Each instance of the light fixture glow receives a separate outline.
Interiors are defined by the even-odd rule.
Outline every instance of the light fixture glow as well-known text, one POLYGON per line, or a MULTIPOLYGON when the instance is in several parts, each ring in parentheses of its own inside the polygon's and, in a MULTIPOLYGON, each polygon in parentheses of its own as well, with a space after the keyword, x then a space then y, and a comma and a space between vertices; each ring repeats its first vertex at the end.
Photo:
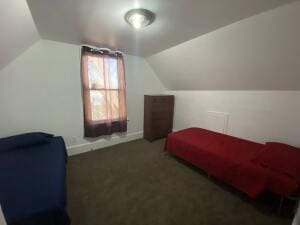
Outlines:
POLYGON ((151 12, 151 11, 144 9, 134 9, 129 11, 128 11, 125 16, 125 18, 126 22, 136 29, 140 29, 141 28, 149 25, 154 21, 155 17, 154 13, 151 12))

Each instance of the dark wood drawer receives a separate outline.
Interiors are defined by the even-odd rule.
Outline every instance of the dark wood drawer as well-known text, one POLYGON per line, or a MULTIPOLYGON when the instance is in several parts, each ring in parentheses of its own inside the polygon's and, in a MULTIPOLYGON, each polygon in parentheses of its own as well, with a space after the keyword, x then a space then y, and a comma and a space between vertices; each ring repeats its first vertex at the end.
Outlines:
POLYGON ((152 120, 154 121, 158 121, 162 120, 171 119, 170 116, 170 114, 173 112, 169 110, 156 110, 158 111, 153 111, 152 114, 152 120))
POLYGON ((162 96, 160 97, 153 97, 152 99, 152 103, 163 103, 167 104, 173 101, 175 99, 171 96, 162 96))
POLYGON ((150 141, 160 138, 166 137, 172 130, 173 122, 174 100, 174 96, 169 96, 165 95, 161 96, 155 96, 145 95, 144 118, 144 138, 150 141))
POLYGON ((152 102, 152 108, 153 110, 169 108, 174 108, 172 107, 173 105, 174 99, 169 97, 162 97, 161 99, 157 98, 153 99, 152 102))

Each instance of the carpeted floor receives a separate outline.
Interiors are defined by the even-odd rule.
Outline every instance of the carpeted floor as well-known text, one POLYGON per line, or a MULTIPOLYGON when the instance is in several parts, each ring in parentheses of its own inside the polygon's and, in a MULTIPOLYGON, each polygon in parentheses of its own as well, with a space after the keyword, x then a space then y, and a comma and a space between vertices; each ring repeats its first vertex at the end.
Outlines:
POLYGON ((268 210, 268 206, 250 199, 215 180, 209 178, 201 171, 163 152, 164 139, 150 143, 144 140, 135 141, 70 157, 68 164, 68 209, 73 225, 177 225, 284 225, 291 224, 291 220, 277 215, 275 210, 268 210))

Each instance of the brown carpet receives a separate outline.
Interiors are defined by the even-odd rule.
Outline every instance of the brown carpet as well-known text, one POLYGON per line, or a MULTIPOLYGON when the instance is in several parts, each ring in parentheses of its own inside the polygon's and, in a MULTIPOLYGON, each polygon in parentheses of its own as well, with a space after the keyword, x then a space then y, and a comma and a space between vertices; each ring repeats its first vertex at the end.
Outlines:
POLYGON ((75 156, 69 158, 68 167, 68 209, 73 225, 184 225, 286 225, 291 224, 291 220, 277 215, 274 208, 269 210, 269 205, 252 200, 213 179, 209 179, 204 173, 163 152, 164 139, 150 143, 144 140, 138 140, 75 156))

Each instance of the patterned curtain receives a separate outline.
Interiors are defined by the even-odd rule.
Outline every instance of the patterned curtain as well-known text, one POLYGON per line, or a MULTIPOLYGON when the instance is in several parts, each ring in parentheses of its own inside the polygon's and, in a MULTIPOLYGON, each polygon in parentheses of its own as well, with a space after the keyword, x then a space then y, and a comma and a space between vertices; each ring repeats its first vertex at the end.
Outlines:
POLYGON ((127 132, 126 92, 124 64, 123 56, 118 53, 111 53, 107 51, 93 49, 85 46, 82 47, 81 64, 82 85, 84 112, 84 123, 85 137, 96 137, 104 135, 109 135, 118 132, 127 132))

